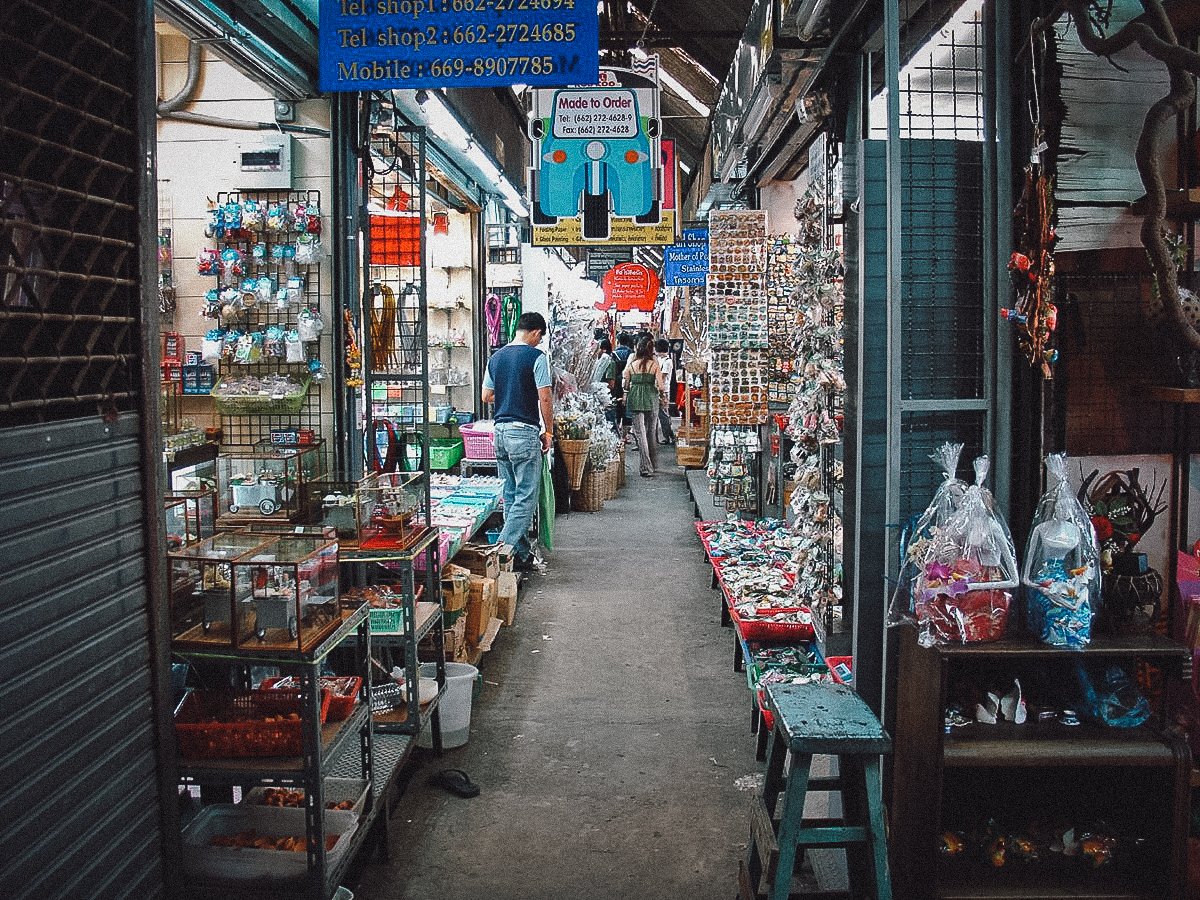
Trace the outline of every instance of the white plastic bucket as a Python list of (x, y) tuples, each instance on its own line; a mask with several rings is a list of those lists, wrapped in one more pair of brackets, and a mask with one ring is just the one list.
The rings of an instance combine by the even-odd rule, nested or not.
[[(480, 674), (476, 667), (468, 664), (447, 662), (445, 666), (446, 672), (446, 689), (438, 707), (440, 717), (443, 748), (448, 749), (463, 746), (468, 742), (474, 683)], [(419, 735), (418, 746), (432, 749), (432, 724)], [(436, 663), (422, 663), (421, 676), (431, 678), (436, 676)]]

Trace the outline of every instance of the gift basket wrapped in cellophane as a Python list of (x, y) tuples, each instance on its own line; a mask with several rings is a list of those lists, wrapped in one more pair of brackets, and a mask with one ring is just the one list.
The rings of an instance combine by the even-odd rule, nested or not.
[(1005, 635), (1014, 589), (1018, 584), (1018, 569), (1011, 535), (990, 494), (983, 486), (989, 467), (988, 457), (980, 456), (974, 463), (976, 480), (964, 493), (961, 505), (929, 545), (914, 584), (914, 614), (920, 630), (919, 641), (924, 646), (954, 642), (967, 643), (996, 640)]
[(1047, 488), (1036, 509), (1027, 543), (1022, 579), (1030, 631), (1046, 644), (1080, 650), (1090, 642), (1093, 620), (1099, 606), (1101, 581), (1099, 547), (1092, 520), (1072, 490), (1067, 477), (1065, 454), (1050, 454), (1046, 459)]
[(916, 598), (915, 585), (923, 570), (931, 545), (960, 506), (968, 486), (956, 474), (964, 444), (945, 442), (928, 456), (943, 474), (943, 479), (936, 490), (930, 503), (922, 513), (912, 519), (901, 535), (901, 563), (897, 586), (891, 600), (888, 623), (894, 625), (915, 621)]

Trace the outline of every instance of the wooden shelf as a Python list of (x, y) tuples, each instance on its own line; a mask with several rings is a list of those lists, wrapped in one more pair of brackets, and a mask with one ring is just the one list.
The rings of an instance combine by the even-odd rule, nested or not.
[(1151, 386), (1148, 391), (1148, 397), (1152, 400), (1168, 403), (1179, 404), (1200, 404), (1200, 388), (1185, 388), (1161, 386)]
[(948, 657), (974, 657), (994, 659), (1031, 658), (1048, 658), (1077, 659), (1081, 657), (1129, 657), (1148, 658), (1159, 657), (1185, 659), (1188, 653), (1186, 647), (1159, 634), (1151, 632), (1137, 635), (1097, 635), (1087, 647), (1080, 650), (1065, 649), (1045, 644), (1031, 638), (1008, 638), (998, 641), (981, 643), (940, 645), (935, 650)]
[[(997, 642), (924, 648), (918, 645), (916, 627), (898, 628), (899, 658), (893, 738), (891, 826), (889, 845), (895, 894), (915, 900), (938, 898), (1100, 898), (1104, 900), (1182, 900), (1184, 893), (1191, 771), (1186, 744), (1175, 735), (1157, 732), (1153, 726), (1124, 730), (1091, 725), (1066, 726), (1056, 721), (967, 725), (944, 732), (946, 696), (959, 679), (1025, 669), (1048, 669), (1068, 663), (1151, 660), (1179, 675), (1188, 651), (1158, 634), (1099, 636), (1083, 651), (1063, 650), (1026, 638), (1011, 638)], [(935, 846), (948, 821), (969, 822), (994, 810), (997, 816), (1026, 820), (1062, 814), (1075, 820), (1093, 815), (1127, 826), (1145, 838), (1156, 862), (1130, 874), (1105, 869), (1094, 871), (1054, 857), (1027, 865), (1015, 862), (998, 870), (971, 859), (960, 866), (940, 861)]]
[(999, 766), (1025, 767), (1174, 766), (1176, 761), (1173, 751), (1149, 728), (1139, 728), (1126, 730), (1090, 725), (1066, 726), (1056, 722), (1042, 723), (1031, 722), (1021, 725), (1002, 723), (987, 725), (975, 723), (955, 729), (943, 741), (944, 765), (948, 768)]
[(1089, 871), (1081, 867), (1075, 871), (1059, 871), (1044, 865), (1012, 864), (1001, 870), (984, 870), (980, 868), (962, 873), (939, 871), (937, 896), (949, 900), (982, 900), (986, 898), (1015, 898), (1047, 900), (1054, 898), (1093, 898), (1097, 900), (1148, 900), (1165, 896), (1162, 887), (1148, 883), (1149, 879), (1140, 879), (1107, 871)]
[[(1166, 190), (1166, 214), (1168, 218), (1179, 219), (1200, 218), (1200, 188)], [(1149, 205), (1147, 197), (1144, 195), (1130, 204), (1130, 211), (1136, 215), (1146, 215)]]

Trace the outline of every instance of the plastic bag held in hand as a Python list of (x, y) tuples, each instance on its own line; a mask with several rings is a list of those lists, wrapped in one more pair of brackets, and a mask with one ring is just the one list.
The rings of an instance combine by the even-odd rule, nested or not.
[(1080, 650), (1090, 642), (1093, 618), (1098, 608), (1101, 584), (1098, 541), (1090, 518), (1072, 490), (1067, 478), (1065, 454), (1053, 454), (1046, 457), (1047, 489), (1039, 502), (1030, 531), (1022, 576), (1030, 629), (1046, 644)]
[(982, 487), (989, 469), (989, 458), (982, 456), (975, 460), (976, 481), (966, 491), (961, 505), (932, 542), (926, 561), (915, 581), (915, 615), (920, 628), (919, 642), (924, 646), (954, 642), (968, 643), (1000, 639), (1005, 633), (1013, 588), (1018, 586), (1018, 571), (1012, 539), (1006, 524), (994, 506), (993, 497)]
[(934, 541), (961, 504), (968, 486), (956, 474), (963, 444), (945, 442), (929, 457), (943, 474), (943, 480), (926, 509), (904, 531), (901, 537), (901, 567), (897, 586), (890, 603), (888, 625), (894, 625), (915, 621), (915, 584), (926, 563)]

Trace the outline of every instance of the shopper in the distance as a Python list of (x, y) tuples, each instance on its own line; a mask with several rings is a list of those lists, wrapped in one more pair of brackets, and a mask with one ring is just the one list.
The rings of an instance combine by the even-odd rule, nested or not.
[(608, 338), (603, 338), (598, 345), (599, 354), (593, 365), (590, 380), (593, 393), (597, 391), (597, 386), (601, 384), (608, 388), (611, 394), (610, 375), (610, 370), (613, 360), (613, 348), (611, 342)]
[(615, 422), (619, 436), (624, 440), (628, 436), (632, 423), (632, 419), (625, 403), (624, 390), (624, 372), (633, 351), (634, 343), (630, 335), (623, 332), (616, 337), (618, 345), (614, 353), (614, 364), (612, 370), (612, 383), (615, 413)]
[(495, 450), (499, 472), (503, 482), (504, 520), (499, 541), (502, 555), (512, 555), (515, 569), (522, 571), (541, 570), (543, 564), (528, 536), (537, 507), (543, 467), (543, 456), (552, 446), (553, 412), (552, 380), (549, 357), (537, 348), (548, 329), (543, 315), (528, 311), (519, 317), (513, 341), (493, 354), (488, 364), (481, 395), (484, 404), (494, 402)]
[(655, 356), (653, 341), (647, 337), (638, 344), (634, 357), (625, 368), (624, 379), (627, 408), (633, 418), (633, 429), (636, 441), (640, 449), (640, 474), (644, 477), (653, 477), (657, 467), (656, 432), (660, 403), (666, 400), (665, 387), (662, 380), (662, 370)]
[[(674, 361), (670, 353), (670, 347), (667, 339), (659, 338), (654, 343), (655, 354), (662, 372), (662, 382), (666, 398), (670, 397), (670, 389), (674, 368)], [(672, 446), (676, 442), (671, 420), (669, 399), (664, 399), (659, 408), (658, 425), (658, 438), (660, 443)]]

